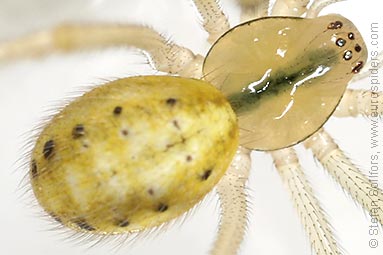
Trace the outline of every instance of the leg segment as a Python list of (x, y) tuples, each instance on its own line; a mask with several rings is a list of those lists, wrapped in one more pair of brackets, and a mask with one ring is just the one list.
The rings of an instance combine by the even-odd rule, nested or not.
[[(154, 30), (147, 27), (131, 25), (63, 25), (57, 27), (50, 31), (43, 32), (36, 34), (10, 42), (0, 44), (0, 61), (5, 60), (29, 57), (36, 57), (48, 54), (55, 50), (65, 52), (69, 52), (84, 49), (90, 49), (106, 47), (121, 46), (133, 47), (145, 51), (150, 57), (151, 63), (157, 70), (173, 74), (185, 74), (186, 77), (190, 72), (199, 72), (195, 69), (201, 70), (203, 60), (202, 56), (195, 56), (189, 49), (182, 47), (170, 42)], [(196, 76), (201, 77), (202, 71)]]
[(239, 4), (241, 8), (241, 22), (242, 22), (262, 17), (268, 16), (269, 0), (238, 0)]
[(219, 0), (193, 0), (194, 3), (202, 17), (203, 21), (203, 27), (209, 34), (208, 42), (213, 43), (224, 33), (229, 30), (230, 26), (227, 18), (222, 11), (218, 3)]
[(309, 18), (313, 18), (318, 17), (319, 14), (321, 10), (330, 5), (339, 2), (344, 1), (346, 0), (315, 0), (310, 6), (310, 7), (307, 12), (306, 17)]
[(334, 116), (339, 117), (355, 117), (359, 115), (375, 117), (383, 116), (383, 92), (374, 92), (366, 90), (357, 90), (347, 89), (342, 99), (335, 112), (334, 111)]
[(303, 172), (299, 164), (298, 159), (293, 149), (288, 148), (271, 152), (276, 167), (282, 179), (290, 193), (295, 206), (299, 214), (301, 220), (309, 237), (313, 250), (319, 255), (330, 255), (341, 254), (336, 241), (334, 237), (332, 229), (326, 218), (325, 214), (314, 194), (312, 189)]
[(247, 222), (247, 207), (245, 187), (248, 177), (251, 165), (250, 150), (240, 147), (239, 148), (236, 155), (234, 158), (232, 163), (227, 172), (217, 186), (217, 190), (220, 199), (221, 213), (221, 221), (217, 239), (216, 239), (213, 250), (211, 251), (211, 255), (232, 255), (237, 254), (245, 233)]
[(346, 157), (333, 140), (330, 135), (323, 130), (321, 130), (304, 142), (306, 148), (311, 149), (315, 156), (336, 181), (340, 184), (342, 188), (350, 194), (353, 199), (357, 202), (369, 213), (373, 213), (383, 226), (383, 194), (382, 190), (378, 188), (378, 180), (370, 180)]
[(276, 0), (276, 1), (272, 9), (271, 15), (274, 16), (294, 16), (298, 17), (304, 14), (307, 10), (307, 6), (310, 2), (310, 0)]

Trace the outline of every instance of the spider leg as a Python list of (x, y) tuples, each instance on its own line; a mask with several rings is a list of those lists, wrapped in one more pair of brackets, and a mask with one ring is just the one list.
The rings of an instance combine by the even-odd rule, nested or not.
[(383, 116), (383, 92), (379, 91), (374, 92), (370, 90), (359, 90), (347, 89), (344, 95), (333, 116), (340, 117), (355, 117), (359, 115), (375, 117)]
[(118, 25), (100, 24), (98, 25), (64, 25), (58, 26), (49, 31), (42, 32), (12, 41), (4, 43), (0, 43), (0, 61), (29, 57), (39, 57), (51, 53), (52, 51), (71, 52), (77, 50), (119, 46), (133, 47), (145, 51), (150, 57), (151, 63), (157, 70), (173, 74), (179, 74), (187, 76), (194, 76), (201, 77), (203, 57), (198, 55), (194, 55), (190, 50), (170, 42), (166, 38), (150, 28), (136, 25)]
[[(355, 82), (363, 79), (368, 77), (373, 74), (371, 70), (377, 70), (383, 67), (383, 51), (382, 51), (376, 56), (371, 56), (372, 59), (366, 63), (360, 73), (359, 73), (353, 78), (352, 82)], [(369, 67), (370, 68), (367, 68), (365, 67)]]
[(241, 243), (244, 237), (247, 224), (247, 204), (245, 188), (251, 166), (250, 152), (251, 151), (242, 147), (239, 147), (235, 156), (228, 170), (217, 186), (217, 191), (220, 199), (221, 215), (220, 225), (218, 235), (210, 255), (232, 255), (237, 254)]
[(328, 133), (323, 130), (320, 130), (304, 142), (305, 147), (312, 150), (313, 154), (330, 174), (341, 186), (341, 187), (351, 195), (352, 199), (359, 203), (369, 214), (377, 215), (377, 218), (381, 225), (383, 225), (383, 194), (382, 190), (378, 188), (378, 182), (371, 180), (356, 167), (337, 145)]
[(241, 22), (242, 22), (262, 17), (268, 16), (269, 0), (238, 0), (241, 10)]
[(307, 12), (306, 17), (309, 18), (313, 18), (318, 17), (318, 16), (321, 10), (330, 5), (339, 2), (344, 1), (346, 0), (314, 0), (314, 1), (310, 6)]
[(307, 6), (310, 2), (310, 0), (276, 0), (271, 12), (271, 16), (294, 16), (298, 17), (305, 13), (307, 10)]
[(295, 206), (299, 214), (301, 220), (309, 237), (313, 250), (319, 255), (341, 254), (340, 249), (338, 246), (331, 226), (326, 218), (326, 215), (319, 202), (315, 196), (311, 187), (300, 165), (294, 149), (288, 148), (271, 152), (275, 165), (284, 183), (289, 191)]
[(202, 17), (203, 25), (204, 29), (209, 33), (208, 42), (212, 44), (224, 33), (229, 30), (230, 26), (227, 18), (221, 9), (219, 4), (219, 0), (193, 0), (194, 3), (199, 12)]

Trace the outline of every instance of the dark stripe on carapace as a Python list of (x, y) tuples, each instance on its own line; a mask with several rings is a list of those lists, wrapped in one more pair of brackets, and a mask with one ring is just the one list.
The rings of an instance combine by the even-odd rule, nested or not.
[[(296, 66), (292, 67), (290, 72), (286, 72), (286, 70), (276, 70), (272, 76), (266, 79), (262, 83), (255, 85), (253, 93), (248, 87), (247, 83), (243, 89), (243, 92), (239, 92), (227, 95), (228, 100), (236, 113), (243, 113), (251, 110), (259, 104), (263, 100), (277, 95), (293, 88), (294, 84), (312, 75), (320, 65), (324, 68), (333, 66), (338, 62), (338, 58), (334, 56), (338, 53), (332, 49), (328, 50), (319, 50), (297, 58), (299, 62)], [(307, 65), (303, 66), (302, 63), (310, 63)], [(307, 81), (304, 86), (307, 86)]]

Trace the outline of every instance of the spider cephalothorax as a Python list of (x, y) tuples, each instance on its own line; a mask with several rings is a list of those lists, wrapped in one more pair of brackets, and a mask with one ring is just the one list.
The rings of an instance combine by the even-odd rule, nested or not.
[[(272, 150), (284, 148), (300, 142), (318, 130), (332, 114), (344, 93), (348, 83), (360, 69), (367, 57), (367, 52), (365, 44), (360, 34), (352, 23), (343, 17), (336, 15), (330, 15), (312, 19), (308, 19), (289, 17), (271, 17), (252, 20), (233, 28), (219, 38), (208, 53), (203, 66), (204, 79), (210, 82), (220, 89), (227, 97), (238, 116), (241, 129), (241, 144), (246, 147), (259, 150)], [(237, 63), (232, 66), (226, 63)], [(347, 38), (352, 35), (352, 39)]]
[[(59, 223), (81, 233), (103, 236), (122, 234), (132, 234), (157, 227), (187, 212), (215, 187), (220, 198), (222, 215), (218, 237), (211, 253), (215, 255), (236, 255), (244, 235), (247, 221), (247, 206), (245, 186), (250, 167), (250, 153), (252, 149), (267, 151), (272, 155), (276, 167), (290, 193), (316, 255), (342, 254), (327, 218), (307, 180), (292, 146), (300, 142), (311, 151), (346, 192), (367, 211), (375, 211), (381, 225), (383, 217), (383, 192), (348, 159), (322, 127), (331, 116), (350, 116), (371, 114), (364, 91), (347, 90), (348, 82), (367, 76), (362, 68), (366, 64), (367, 48), (359, 32), (350, 21), (339, 15), (318, 16), (320, 10), (335, 0), (316, 0), (309, 5), (309, 0), (277, 0), (269, 11), (269, 1), (255, 0), (238, 0), (242, 13), (242, 23), (232, 28), (216, 0), (193, 0), (202, 18), (212, 46), (206, 56), (196, 55), (188, 49), (168, 41), (154, 30), (143, 26), (103, 24), (93, 25), (65, 25), (18, 40), (0, 45), (0, 59), (43, 55), (55, 50), (67, 52), (83, 49), (116, 46), (131, 46), (145, 51), (155, 69), (182, 77), (159, 76), (138, 76), (113, 81), (93, 89), (66, 106), (45, 125), (36, 140), (31, 154), (29, 175), (35, 197), (46, 212)], [(382, 115), (382, 106), (374, 109), (374, 116)], [(375, 92), (380, 101), (383, 97), (380, 92)]]

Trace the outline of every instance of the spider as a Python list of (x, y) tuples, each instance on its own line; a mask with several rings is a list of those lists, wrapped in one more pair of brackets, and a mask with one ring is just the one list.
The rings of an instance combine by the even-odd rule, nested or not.
[[(273, 156), (276, 161), (278, 158), (278, 153), (273, 153), (274, 156)], [(226, 252), (228, 252), (228, 254), (232, 254), (234, 252), (230, 252), (229, 249), (225, 249)], [(229, 245), (230, 247), (230, 242), (224, 242), (224, 245)], [(314, 249), (321, 249), (319, 248), (314, 246)], [(239, 188), (241, 188), (244, 186), (240, 185), (239, 184)], [(236, 228), (237, 227), (241, 225), (236, 224)], [(233, 249), (236, 250), (235, 244)], [(221, 253), (217, 253), (220, 254), (224, 254), (223, 252), (219, 252)], [(215, 39), (211, 39), (211, 41), (215, 41)], [(320, 254), (327, 254), (325, 253), (317, 253)], [(222, 226), (224, 226), (224, 221), (223, 224)], [(287, 148), (285, 151), (288, 150)], [(225, 215), (224, 213), (223, 218)], [(282, 174), (284, 173), (282, 172), (281, 172)], [(241, 231), (240, 228), (239, 231)], [(310, 233), (310, 228), (309, 231)], [(254, 24), (256, 24), (255, 22)], [(207, 74), (206, 76), (208, 76)], [(319, 209), (318, 211), (320, 211)], [(311, 231), (313, 231), (312, 229)], [(89, 231), (89, 228), (88, 229)]]

